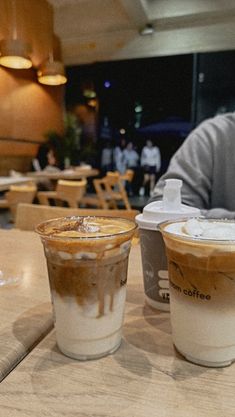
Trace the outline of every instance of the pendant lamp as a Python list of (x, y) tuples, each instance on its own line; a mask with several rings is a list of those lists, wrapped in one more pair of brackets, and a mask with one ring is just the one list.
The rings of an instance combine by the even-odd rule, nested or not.
[(17, 33), (16, 8), (15, 0), (11, 0), (12, 27), (12, 38), (6, 39), (1, 40), (0, 45), (0, 64), (6, 67), (16, 69), (27, 69), (32, 67), (32, 63), (29, 56), (31, 51), (30, 45), (26, 42), (18, 38)]
[(67, 81), (67, 77), (65, 76), (65, 72), (63, 63), (60, 61), (54, 61), (53, 59), (49, 59), (45, 64), (41, 65), (37, 72), (38, 78), (39, 83), (47, 85), (55, 86), (65, 84)]

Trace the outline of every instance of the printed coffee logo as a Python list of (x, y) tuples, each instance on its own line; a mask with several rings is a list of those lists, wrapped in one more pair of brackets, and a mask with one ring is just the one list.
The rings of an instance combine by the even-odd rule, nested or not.
[(166, 270), (160, 270), (159, 269), (158, 274), (159, 279), (158, 284), (160, 288), (159, 292), (159, 296), (165, 301), (169, 301), (170, 296), (169, 291), (169, 282), (168, 271)]
[(177, 285), (172, 281), (170, 279), (170, 284), (173, 289), (179, 293), (181, 293), (186, 296), (207, 301), (208, 301), (212, 298), (211, 297), (209, 294), (204, 294), (202, 293), (196, 289), (191, 289), (183, 288), (178, 285)]

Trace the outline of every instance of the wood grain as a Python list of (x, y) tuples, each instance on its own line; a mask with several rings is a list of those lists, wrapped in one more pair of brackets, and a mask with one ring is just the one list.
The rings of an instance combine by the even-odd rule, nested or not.
[(51, 330), (52, 326), (52, 319), (49, 288), (46, 266), (44, 259), (43, 249), (39, 237), (33, 232), (24, 232), (16, 230), (0, 230), (0, 270), (8, 277), (13, 277), (18, 278), (18, 283), (0, 286), (0, 380), (30, 351), (41, 338)]
[(0, 416), (9, 417), (48, 416), (111, 417), (234, 417), (235, 413), (235, 365), (222, 369), (210, 369), (191, 364), (178, 355), (172, 345), (169, 314), (150, 309), (144, 303), (140, 254), (139, 246), (134, 246), (131, 251), (128, 280), (128, 290), (123, 341), (121, 347), (114, 355), (94, 361), (82, 362), (70, 359), (60, 353), (56, 346), (54, 331), (50, 333), (2, 383), (0, 389)]

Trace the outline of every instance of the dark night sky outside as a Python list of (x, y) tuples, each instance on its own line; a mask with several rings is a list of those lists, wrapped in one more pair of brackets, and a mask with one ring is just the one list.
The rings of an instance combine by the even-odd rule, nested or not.
[[(193, 63), (193, 55), (176, 56), (108, 62), (72, 67), (67, 67), (68, 82), (66, 89), (66, 105), (70, 106), (76, 103), (82, 102), (82, 92), (81, 88), (83, 84), (91, 81), (96, 91), (100, 105), (100, 121), (104, 116), (108, 116), (111, 125), (117, 128), (126, 127), (133, 127), (135, 120), (135, 115), (134, 110), (136, 103), (140, 103), (143, 107), (143, 114), (141, 122), (142, 126), (162, 120), (170, 116), (177, 116), (189, 121), (191, 116), (192, 85)], [(111, 84), (109, 88), (105, 88), (104, 84), (107, 79)]]

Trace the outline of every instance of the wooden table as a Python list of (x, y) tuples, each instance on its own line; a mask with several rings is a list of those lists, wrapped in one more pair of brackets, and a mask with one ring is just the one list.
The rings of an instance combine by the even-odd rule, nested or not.
[(0, 416), (5, 417), (47, 416), (108, 417), (235, 417), (235, 365), (222, 369), (211, 369), (198, 366), (185, 361), (174, 349), (172, 343), (169, 313), (155, 311), (144, 305), (140, 251), (139, 246), (134, 246), (131, 251), (129, 267), (128, 288), (124, 332), (122, 345), (114, 355), (93, 361), (81, 362), (68, 358), (60, 353), (56, 345), (54, 331), (47, 335), (31, 352), (2, 382), (0, 388)]
[(24, 232), (16, 230), (0, 230), (0, 269), (9, 276), (18, 277), (19, 279), (15, 285), (10, 285), (0, 286), (0, 380), (37, 344), (40, 339), (52, 329), (53, 324), (52, 320), (49, 287), (46, 266), (44, 259), (43, 248), (39, 238), (34, 232)]
[(32, 180), (28, 177), (23, 176), (21, 177), (14, 177), (4, 176), (0, 176), (0, 191), (5, 191), (9, 189), (11, 185), (12, 185), (24, 184), (29, 182)]
[(27, 175), (32, 179), (40, 180), (44, 179), (52, 180), (56, 181), (60, 179), (71, 180), (77, 180), (83, 178), (87, 178), (96, 176), (100, 173), (97, 169), (77, 168), (78, 169), (71, 170), (67, 170), (55, 172), (40, 171), (36, 172), (29, 172)]

